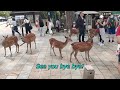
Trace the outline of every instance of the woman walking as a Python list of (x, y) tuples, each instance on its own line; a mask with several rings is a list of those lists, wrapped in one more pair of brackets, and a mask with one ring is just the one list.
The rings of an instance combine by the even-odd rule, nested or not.
[(45, 33), (43, 29), (44, 25), (44, 23), (40, 15), (39, 16), (39, 28), (40, 36), (45, 36)]
[(102, 14), (100, 17), (99, 23), (98, 21), (99, 27), (99, 32), (100, 36), (99, 34), (100, 38), (100, 44), (99, 42), (100, 46), (102, 46), (104, 45), (105, 35), (105, 28), (104, 27), (106, 24), (103, 19), (104, 16)]

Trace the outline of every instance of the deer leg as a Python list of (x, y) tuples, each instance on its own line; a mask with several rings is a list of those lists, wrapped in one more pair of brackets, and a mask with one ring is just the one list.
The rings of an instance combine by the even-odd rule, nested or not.
[(36, 48), (36, 41), (34, 39), (35, 46), (35, 50)]
[(18, 45), (18, 53), (19, 51), (19, 43)]
[(27, 45), (27, 49), (26, 54), (28, 51), (28, 43)]
[(52, 47), (55, 57), (56, 55), (54, 49), (54, 47)]
[(70, 55), (70, 63), (71, 61), (72, 55), (74, 52), (74, 50), (73, 50)]
[(89, 56), (89, 50), (88, 52), (88, 58), (89, 62), (91, 62)]
[(61, 49), (59, 49), (60, 55), (62, 60), (63, 57), (62, 56)]
[(85, 51), (85, 58), (87, 61), (87, 51)]
[(30, 44), (30, 49), (32, 55), (31, 43)]
[(6, 56), (6, 48), (4, 47), (5, 52), (5, 56), (4, 57)]
[(74, 58), (75, 56), (75, 58), (78, 62), (79, 64), (80, 62), (78, 60), (76, 56), (77, 56), (78, 51), (75, 51)]
[(52, 45), (49, 46), (51, 46), (50, 49), (50, 56), (51, 54)]
[(12, 57), (11, 47), (9, 47), (11, 55)]

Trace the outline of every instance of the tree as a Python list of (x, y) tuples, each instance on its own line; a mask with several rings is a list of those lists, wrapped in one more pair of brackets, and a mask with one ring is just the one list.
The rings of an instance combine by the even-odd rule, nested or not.
[(74, 11), (66, 11), (66, 27), (68, 32), (72, 27), (72, 24), (74, 20)]
[(0, 11), (0, 16), (6, 17), (10, 16), (11, 11)]

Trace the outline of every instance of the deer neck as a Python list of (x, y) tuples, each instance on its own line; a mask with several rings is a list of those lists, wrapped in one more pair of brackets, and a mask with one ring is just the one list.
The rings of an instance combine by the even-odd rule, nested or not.
[(65, 43), (64, 41), (64, 46), (66, 46), (68, 42), (68, 39), (66, 39)]
[(86, 42), (91, 43), (93, 43), (93, 38), (89, 38)]

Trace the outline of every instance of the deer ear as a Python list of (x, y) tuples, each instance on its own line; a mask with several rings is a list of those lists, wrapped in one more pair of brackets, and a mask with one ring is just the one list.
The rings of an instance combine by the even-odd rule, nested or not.
[(67, 38), (66, 35), (65, 38)]

